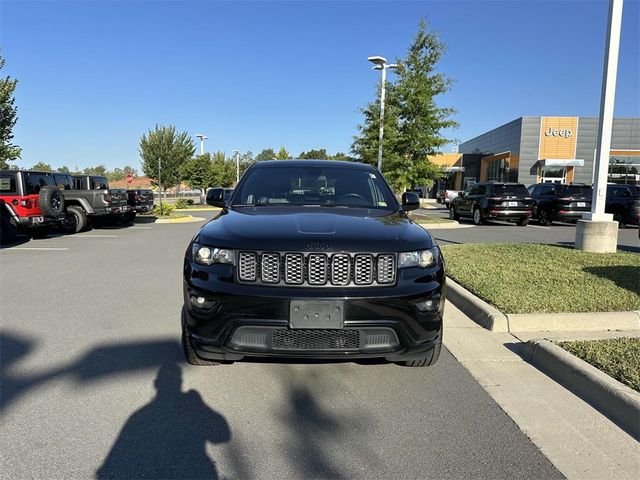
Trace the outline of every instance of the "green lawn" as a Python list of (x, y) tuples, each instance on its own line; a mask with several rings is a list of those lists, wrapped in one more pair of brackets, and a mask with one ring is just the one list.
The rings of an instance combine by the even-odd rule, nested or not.
[(414, 220), (414, 221), (420, 225), (438, 224), (457, 223), (457, 222), (452, 220), (441, 217), (435, 216), (422, 216)]
[(586, 361), (600, 370), (637, 391), (640, 391), (640, 338), (619, 338), (615, 339), (562, 342), (557, 342), (561, 347), (580, 358)]
[(565, 312), (595, 312), (640, 310), (640, 255), (633, 253), (595, 254), (553, 245), (525, 244), (462, 244), (442, 246), (448, 275), (476, 295), (495, 306), (504, 313)]

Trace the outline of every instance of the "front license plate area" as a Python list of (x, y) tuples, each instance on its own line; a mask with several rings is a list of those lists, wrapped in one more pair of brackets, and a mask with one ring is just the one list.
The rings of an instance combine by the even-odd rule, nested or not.
[(344, 302), (339, 301), (290, 300), (290, 315), (289, 322), (290, 328), (297, 329), (339, 329), (344, 327)]

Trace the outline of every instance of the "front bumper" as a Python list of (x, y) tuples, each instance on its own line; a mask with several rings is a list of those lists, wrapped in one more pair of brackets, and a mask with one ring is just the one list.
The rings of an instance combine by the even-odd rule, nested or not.
[[(183, 322), (198, 357), (211, 360), (239, 360), (246, 356), (267, 356), (324, 359), (384, 358), (389, 361), (402, 361), (418, 359), (427, 355), (441, 339), (445, 292), (444, 270), (441, 266), (428, 273), (417, 268), (400, 271), (398, 285), (391, 287), (380, 287), (340, 289), (269, 287), (236, 284), (228, 275), (231, 268), (225, 265), (196, 266), (186, 262), (185, 267)], [(289, 321), (290, 303), (293, 299), (338, 301), (344, 306), (344, 325), (338, 329), (292, 329)], [(420, 312), (415, 303), (432, 300), (434, 305), (431, 311)], [(200, 305), (194, 300), (198, 298), (204, 299)]]

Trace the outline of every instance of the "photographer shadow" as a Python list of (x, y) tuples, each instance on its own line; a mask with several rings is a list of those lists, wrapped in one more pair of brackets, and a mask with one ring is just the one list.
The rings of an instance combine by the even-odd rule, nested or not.
[(207, 442), (216, 444), (228, 442), (231, 438), (230, 430), (223, 416), (208, 407), (203, 401), (199, 393), (193, 390), (186, 392), (182, 391), (182, 374), (179, 365), (172, 363), (161, 365), (154, 383), (157, 393), (152, 401), (132, 414), (125, 424), (102, 465), (95, 474), (97, 479), (170, 478), (174, 479), (219, 478), (215, 462), (210, 459), (206, 452)]

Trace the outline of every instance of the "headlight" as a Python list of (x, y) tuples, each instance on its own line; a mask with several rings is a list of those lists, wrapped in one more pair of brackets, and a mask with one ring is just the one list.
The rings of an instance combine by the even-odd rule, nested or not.
[(438, 260), (438, 251), (436, 247), (432, 249), (409, 252), (401, 252), (399, 255), (399, 268), (412, 267), (418, 266), (424, 268), (434, 266)]
[(210, 265), (215, 263), (230, 264), (234, 264), (234, 251), (229, 249), (222, 249), (204, 246), (194, 243), (192, 247), (192, 257), (195, 262), (204, 265)]

